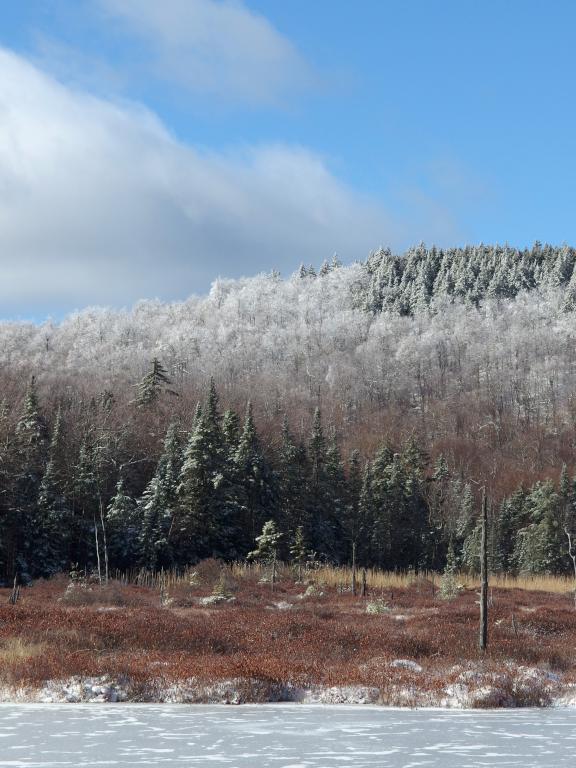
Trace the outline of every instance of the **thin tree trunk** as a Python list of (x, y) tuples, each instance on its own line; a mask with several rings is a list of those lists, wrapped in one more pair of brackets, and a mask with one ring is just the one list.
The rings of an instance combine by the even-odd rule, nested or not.
[(488, 643), (488, 568), (487, 535), (488, 520), (487, 511), (487, 501), (485, 488), (483, 488), (482, 495), (482, 519), (480, 557), (480, 616), (479, 647), (482, 652), (486, 651)]
[(100, 516), (102, 528), (103, 538), (104, 555), (105, 571), (105, 583), (108, 584), (109, 576), (109, 565), (107, 543), (107, 539), (105, 522), (103, 505), (101, 496), (99, 496), (99, 502)]
[(356, 596), (357, 590), (357, 584), (356, 561), (356, 543), (355, 540), (352, 544), (352, 592), (353, 596)]
[(572, 536), (567, 526), (564, 528), (568, 541), (568, 553), (572, 561), (574, 573), (575, 586), (574, 589), (574, 604), (576, 610), (576, 550), (575, 550)]
[(101, 564), (99, 543), (98, 530), (96, 515), (94, 511), (93, 519), (94, 523), (95, 541), (95, 546), (97, 558), (97, 565), (98, 577), (100, 585), (102, 584), (102, 579)]
[(13, 588), (10, 596), (8, 601), (11, 605), (15, 605), (17, 603), (19, 596), (20, 588), (18, 584), (18, 574), (16, 573), (14, 577)]

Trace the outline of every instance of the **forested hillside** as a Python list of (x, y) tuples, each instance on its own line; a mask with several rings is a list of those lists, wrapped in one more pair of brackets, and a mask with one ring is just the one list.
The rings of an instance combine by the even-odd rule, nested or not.
[(420, 246), (399, 257), (381, 249), (364, 262), (344, 267), (335, 259), (318, 269), (304, 267), (287, 280), (275, 273), (245, 279), (215, 281), (209, 295), (171, 304), (145, 300), (130, 310), (86, 309), (60, 322), (0, 324), (0, 516), (0, 561), (4, 576), (48, 574), (77, 564), (91, 568), (108, 558), (110, 568), (181, 566), (209, 556), (245, 558), (266, 521), (274, 520), (280, 533), (280, 557), (348, 562), (355, 544), (359, 563), (387, 568), (444, 568), (449, 551), (451, 563), (475, 569), (478, 531), (476, 521), (479, 487), (486, 485), (491, 503), (491, 557), (494, 570), (558, 572), (569, 567), (564, 526), (572, 527), (576, 508), (574, 442), (576, 421), (574, 248), (536, 245), (528, 251), (486, 246), (445, 250)]

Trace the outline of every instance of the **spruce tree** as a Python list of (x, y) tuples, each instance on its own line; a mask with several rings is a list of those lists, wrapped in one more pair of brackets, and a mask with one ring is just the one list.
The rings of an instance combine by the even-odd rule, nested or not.
[(136, 560), (139, 552), (138, 529), (138, 521), (136, 501), (125, 493), (123, 480), (119, 479), (116, 487), (116, 491), (107, 508), (106, 520), (107, 532), (107, 542), (110, 560), (115, 567), (122, 570), (128, 569)]
[(100, 521), (98, 476), (98, 460), (91, 440), (87, 437), (80, 447), (77, 461), (73, 469), (71, 481), (71, 489), (72, 511), (70, 532), (71, 536), (71, 562), (78, 563), (82, 566), (92, 566), (99, 561), (102, 542)]
[(276, 581), (277, 565), (278, 558), (279, 544), (283, 534), (277, 528), (274, 520), (269, 520), (263, 525), (261, 534), (255, 538), (257, 546), (255, 550), (249, 552), (247, 558), (271, 566), (271, 574), (270, 581), (273, 590)]
[(177, 491), (182, 462), (182, 455), (177, 426), (174, 422), (168, 428), (164, 442), (163, 451), (158, 461), (154, 475), (148, 483), (138, 503), (138, 516), (140, 520), (139, 545), (139, 558), (142, 565), (152, 570), (170, 566), (173, 560), (171, 534), (173, 527), (177, 497)]
[(175, 395), (176, 393), (168, 387), (172, 383), (167, 374), (166, 370), (157, 358), (154, 358), (151, 363), (151, 369), (136, 386), (137, 392), (134, 402), (136, 406), (141, 408), (150, 406), (156, 403), (161, 393), (165, 391)]
[(35, 379), (33, 376), (27, 390), (21, 414), (15, 429), (15, 470), (12, 478), (11, 497), (11, 512), (7, 521), (7, 532), (11, 551), (8, 556), (12, 569), (22, 574), (37, 575), (42, 573), (42, 552), (45, 542), (37, 540), (38, 506), (38, 499), (47, 459), (47, 429), (45, 420), (41, 412)]
[(278, 505), (280, 529), (286, 534), (301, 527), (305, 532), (309, 532), (308, 515), (306, 500), (306, 488), (308, 469), (306, 450), (302, 445), (297, 445), (289, 429), (287, 417), (284, 416), (282, 427), (281, 442), (277, 460), (277, 470), (279, 493)]
[(337, 471), (334, 461), (335, 457), (331, 459), (329, 468), (329, 451), (323, 430), (320, 410), (316, 408), (314, 415), (311, 434), (308, 447), (309, 475), (307, 486), (307, 519), (308, 527), (307, 534), (315, 551), (332, 560), (338, 560), (337, 535), (333, 506), (335, 499), (335, 490), (331, 484)]
[(227, 466), (216, 388), (212, 379), (207, 405), (196, 425), (187, 445), (179, 478), (176, 503), (177, 509), (173, 526), (173, 543), (179, 562), (186, 563), (209, 557), (221, 557), (232, 560), (240, 554), (237, 550), (238, 530), (231, 501), (231, 484), (226, 474)]
[(526, 498), (525, 502), (530, 522), (519, 531), (513, 558), (520, 572), (527, 573), (559, 573), (567, 567), (566, 540), (564, 529), (564, 511), (561, 499), (551, 481), (537, 482)]
[(225, 446), (227, 452), (230, 457), (233, 457), (238, 448), (240, 436), (239, 423), (239, 419), (237, 413), (233, 410), (229, 409), (224, 414), (222, 421), (222, 428)]
[(295, 531), (289, 549), (290, 557), (292, 562), (297, 569), (298, 581), (301, 582), (302, 578), (303, 569), (312, 555), (306, 544), (303, 526), (298, 526)]
[[(393, 453), (389, 446), (383, 446), (377, 453), (370, 467), (369, 472), (365, 473), (365, 488), (363, 488), (364, 504), (371, 518), (369, 530), (370, 544), (370, 561), (375, 565), (382, 568), (393, 568), (395, 564), (392, 558), (392, 524), (391, 494), (399, 488), (393, 489), (394, 482), (398, 486), (402, 486), (403, 480), (403, 473), (400, 484), (396, 482), (396, 474), (391, 471), (392, 464), (396, 462), (398, 470), (402, 470), (398, 455)], [(397, 500), (399, 504), (403, 505), (403, 491)]]
[(48, 459), (39, 489), (35, 523), (37, 555), (39, 562), (37, 570), (44, 575), (50, 575), (64, 570), (70, 562), (70, 535), (71, 511), (66, 499), (65, 492), (64, 471), (62, 453), (62, 422), (60, 409), (58, 408), (48, 451)]
[(249, 539), (248, 543), (254, 540), (256, 533), (261, 527), (267, 515), (276, 513), (276, 498), (273, 475), (263, 453), (254, 423), (251, 402), (247, 406), (245, 421), (233, 462), (238, 492), (236, 499), (239, 505), (239, 515), (238, 519), (239, 527), (238, 533), (243, 532), (242, 538), (248, 534)]
[(373, 467), (372, 462), (366, 461), (362, 476), (362, 485), (360, 494), (359, 513), (359, 538), (356, 550), (356, 559), (358, 564), (364, 566), (375, 564), (374, 553), (378, 551), (378, 546), (374, 547), (374, 543), (378, 541), (374, 533), (377, 518), (376, 503), (373, 486)]
[(342, 524), (343, 532), (343, 537), (345, 541), (345, 558), (349, 561), (351, 560), (353, 547), (355, 547), (358, 555), (361, 535), (364, 533), (360, 514), (361, 504), (362, 487), (363, 481), (359, 450), (352, 450), (348, 464), (348, 478), (346, 486), (346, 492), (345, 507)]
[(279, 543), (283, 535), (276, 527), (276, 523), (272, 520), (269, 520), (264, 523), (260, 535), (255, 537), (256, 549), (248, 553), (247, 558), (253, 560), (265, 563), (270, 563), (277, 559)]

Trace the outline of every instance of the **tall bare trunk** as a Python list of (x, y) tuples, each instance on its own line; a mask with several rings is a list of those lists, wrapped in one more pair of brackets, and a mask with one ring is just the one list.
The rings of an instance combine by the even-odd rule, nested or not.
[(103, 541), (104, 554), (105, 572), (105, 582), (107, 585), (109, 578), (109, 565), (107, 543), (107, 539), (105, 522), (103, 502), (101, 496), (99, 496), (99, 500), (100, 518), (102, 527)]
[(480, 553), (480, 616), (479, 647), (481, 651), (485, 652), (488, 644), (488, 567), (487, 534), (488, 523), (486, 491), (484, 487), (482, 494), (481, 540)]
[(566, 525), (564, 529), (568, 540), (568, 553), (572, 561), (573, 566), (575, 583), (574, 586), (574, 603), (576, 609), (576, 549), (575, 549), (572, 535), (567, 526)]
[(101, 567), (100, 550), (99, 543), (98, 528), (96, 515), (94, 511), (93, 520), (94, 524), (95, 542), (95, 546), (97, 559), (97, 563), (98, 579), (101, 586), (102, 583), (102, 574)]
[(357, 584), (356, 561), (356, 542), (354, 541), (352, 545), (352, 592), (353, 596), (356, 596), (357, 590)]

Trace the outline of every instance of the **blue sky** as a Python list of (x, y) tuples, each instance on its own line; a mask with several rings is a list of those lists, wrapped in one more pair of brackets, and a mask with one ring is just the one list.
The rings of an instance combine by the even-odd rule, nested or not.
[(92, 303), (126, 305), (142, 297), (178, 299), (207, 290), (214, 277), (243, 275), (274, 268), (288, 274), (302, 261), (319, 263), (337, 250), (344, 260), (361, 259), (381, 244), (400, 249), (422, 240), (450, 246), (472, 242), (506, 242), (523, 247), (535, 240), (576, 243), (573, 209), (575, 85), (572, 45), (576, 22), (574, 2), (438, 0), (124, 0), (31, 0), (3, 5), (0, 38), (0, 315), (16, 317), (55, 315)]

